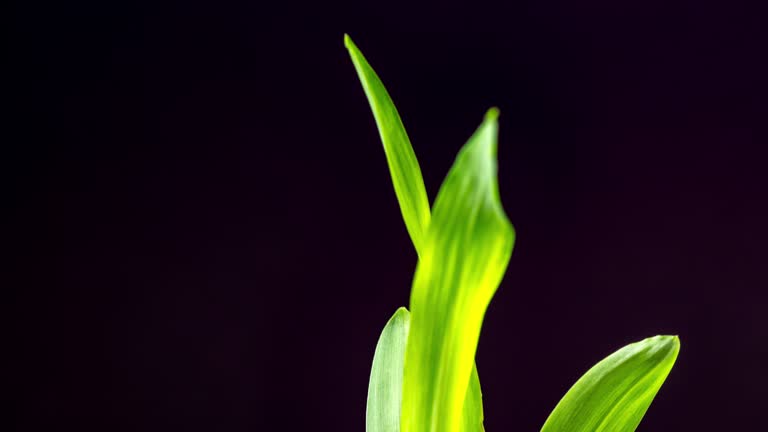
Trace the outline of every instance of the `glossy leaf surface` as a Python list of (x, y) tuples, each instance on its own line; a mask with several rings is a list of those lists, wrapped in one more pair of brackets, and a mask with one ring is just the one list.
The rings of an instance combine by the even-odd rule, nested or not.
[(349, 36), (345, 35), (344, 41), (354, 65), (368, 100), (375, 119), (384, 148), (394, 188), (407, 229), (417, 252), (421, 250), (426, 230), (430, 220), (429, 203), (419, 165), (400, 117), (386, 89), (378, 76)]
[[(416, 157), (396, 109), (383, 84), (349, 36), (345, 35), (345, 43), (357, 71), (377, 123), (387, 156), (391, 175), (402, 214), (417, 252), (421, 254), (424, 234), (430, 219), (427, 197), (420, 169)], [(399, 422), (396, 429), (392, 429), (391, 416), (400, 414), (400, 406), (395, 414), (392, 402), (395, 398), (390, 394), (384, 394), (382, 389), (396, 390), (392, 378), (398, 370), (402, 375), (402, 361), (394, 361), (391, 353), (379, 355), (380, 351), (404, 352), (405, 346), (399, 347), (393, 344), (401, 341), (385, 335), (389, 330), (385, 328), (377, 346), (369, 385), (367, 427), (367, 431), (399, 431)], [(473, 368), (462, 412), (462, 430), (468, 432), (483, 432), (483, 411), (481, 387), (476, 367)], [(396, 315), (401, 314), (402, 321), (409, 319), (407, 310), (400, 308)], [(395, 161), (412, 161), (413, 168), (409, 169), (402, 168), (412, 163), (392, 163)], [(395, 315), (387, 326), (396, 325)], [(399, 131), (394, 135), (387, 130)], [(385, 412), (386, 406), (391, 411)]]
[(408, 311), (401, 307), (395, 313), (388, 322), (381, 334), (376, 347), (369, 382), (366, 415), (366, 432), (399, 432), (402, 392), (403, 366), (410, 319)]
[(514, 231), (501, 206), (496, 178), (497, 110), (490, 110), (479, 128), (462, 149), (439, 191), (412, 287), (410, 307), (411, 324), (406, 353), (401, 424), (402, 432), (456, 432), (462, 429), (461, 414), (469, 384), (481, 326), (485, 311), (505, 272), (514, 243)]
[(475, 365), (472, 370), (462, 413), (462, 432), (484, 432), (484, 427), (483, 423), (484, 417), (482, 395), (478, 373)]
[[(461, 151), (441, 189), (431, 215), (419, 166), (397, 110), (381, 81), (349, 37), (345, 35), (345, 42), (371, 107), (383, 144), (396, 194), (406, 226), (420, 258), (411, 296), (412, 315), (404, 308), (399, 309), (388, 323), (379, 339), (370, 378), (366, 421), (368, 432), (478, 432), (483, 431), (483, 410), (479, 379), (473, 361), (485, 311), (504, 273), (514, 242), (514, 232), (500, 205), (496, 181), (496, 111), (491, 109), (482, 125)], [(556, 407), (543, 427), (542, 432), (634, 431), (672, 367), (680, 348), (677, 337), (658, 336), (625, 347), (599, 363), (577, 382)]]
[[(389, 320), (381, 334), (376, 347), (369, 382), (366, 415), (366, 432), (396, 432), (400, 430), (400, 418), (402, 394), (403, 367), (410, 319), (409, 311), (401, 306)], [(480, 384), (476, 369), (473, 369), (472, 375), (464, 406), (462, 419), (463, 431), (470, 432), (483, 432), (483, 411)]]
[(542, 428), (542, 432), (631, 432), (635, 430), (673, 366), (679, 351), (680, 345), (677, 336), (655, 336), (626, 346), (604, 359), (589, 370), (568, 392), (557, 405)]

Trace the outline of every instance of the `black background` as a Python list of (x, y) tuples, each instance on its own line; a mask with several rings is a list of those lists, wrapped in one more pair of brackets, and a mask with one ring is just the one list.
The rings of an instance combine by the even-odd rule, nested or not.
[(9, 184), (13, 322), (11, 399), (17, 430), (141, 431), (363, 430), (368, 372), (378, 332), (397, 307), (406, 304), (416, 259), (399, 213), (373, 119), (341, 39), (349, 31), (388, 87), (408, 128), (432, 199), (455, 154), (491, 105), (501, 107), (499, 159), (501, 199), (519, 234), (509, 270), (486, 316), (478, 354), (488, 431), (536, 431), (560, 397), (588, 367), (622, 345), (655, 334), (680, 334), (683, 351), (639, 430), (762, 430), (768, 397), (768, 295), (768, 267), (766, 6), (740, 2), (587, 2), (428, 3), (264, 4), (243, 1), (202, 3), (26, 2), (13, 5), (6, 34), (11, 109), (3, 152)]

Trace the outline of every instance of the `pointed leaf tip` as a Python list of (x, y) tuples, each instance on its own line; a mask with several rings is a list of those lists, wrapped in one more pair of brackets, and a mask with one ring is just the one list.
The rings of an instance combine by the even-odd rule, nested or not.
[[(405, 307), (399, 307), (388, 321), (381, 334), (375, 350), (374, 358), (371, 370), (366, 407), (366, 432), (399, 432), (402, 395), (402, 383), (405, 352), (410, 323), (410, 313)], [(462, 413), (463, 432), (483, 432), (483, 418), (482, 395), (477, 370), (473, 367), (472, 373)]]
[(377, 344), (371, 369), (366, 407), (366, 432), (399, 432), (402, 394), (402, 383), (405, 352), (410, 322), (409, 311), (401, 306), (389, 319), (380, 336)]
[(492, 107), (486, 112), (485, 116), (485, 120), (488, 121), (497, 121), (500, 114), (500, 110), (496, 107)]
[(678, 336), (655, 336), (626, 346), (600, 361), (578, 380), (557, 405), (542, 428), (542, 432), (632, 432), (636, 429), (673, 366), (679, 352), (680, 344)]
[(381, 80), (349, 36), (345, 34), (345, 43), (367, 98), (375, 120), (383, 146), (401, 213), (417, 253), (421, 254), (426, 229), (430, 221), (430, 208), (420, 168), (402, 121), (390, 96)]
[(433, 206), (432, 217), (413, 282), (410, 305), (411, 325), (406, 354), (401, 425), (401, 432), (462, 432), (461, 409), (465, 402), (484, 314), (505, 272), (514, 244), (514, 231), (503, 210), (497, 188), (495, 148), (497, 139), (497, 124), (493, 111), (463, 146), (443, 183)]

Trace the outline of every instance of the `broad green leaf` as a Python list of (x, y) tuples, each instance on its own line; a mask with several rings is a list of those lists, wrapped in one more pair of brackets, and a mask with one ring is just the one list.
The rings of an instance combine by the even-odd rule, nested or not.
[(380, 336), (375, 350), (369, 383), (366, 414), (366, 432), (399, 432), (402, 392), (403, 367), (405, 356), (405, 349), (408, 336), (409, 324), (409, 312), (401, 306), (387, 323)]
[(402, 432), (453, 432), (461, 430), (462, 407), (467, 393), (482, 322), (486, 309), (504, 274), (514, 244), (514, 231), (501, 207), (496, 176), (497, 119), (498, 111), (494, 109), (487, 114), (485, 120), (459, 153), (437, 196), (413, 284), (411, 295), (411, 327), (406, 349), (401, 426)]
[[(409, 313), (406, 308), (400, 307), (387, 323), (380, 336), (376, 348), (369, 382), (366, 415), (366, 432), (396, 432), (400, 430), (400, 421), (403, 369), (410, 318)], [(470, 432), (483, 432), (483, 411), (480, 384), (476, 368), (473, 368), (472, 374), (463, 411), (463, 431)]]
[(626, 346), (599, 362), (582, 377), (576, 383), (560, 401), (543, 426), (542, 432), (634, 432), (650, 404), (672, 368), (679, 352), (680, 344), (677, 336), (655, 336)]
[(421, 252), (426, 230), (430, 220), (429, 203), (419, 165), (399, 115), (384, 85), (349, 36), (345, 35), (344, 40), (372, 110), (384, 148), (386, 157), (392, 177), (393, 184), (407, 229), (417, 252)]

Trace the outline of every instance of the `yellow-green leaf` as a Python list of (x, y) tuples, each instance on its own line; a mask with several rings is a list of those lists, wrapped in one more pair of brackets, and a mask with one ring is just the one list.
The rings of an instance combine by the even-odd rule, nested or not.
[(484, 427), (483, 423), (484, 419), (484, 415), (480, 383), (478, 373), (475, 365), (472, 370), (462, 412), (462, 432), (484, 432)]
[[(417, 160), (396, 109), (383, 84), (354, 43), (345, 34), (345, 43), (359, 76), (375, 118), (384, 147), (396, 193), (406, 225), (417, 253), (421, 254), (425, 232), (430, 220), (430, 213), (425, 189)], [(375, 389), (387, 388), (396, 392), (392, 376), (397, 376), (396, 371), (402, 375), (402, 363), (393, 360), (391, 351), (396, 353), (405, 350), (405, 341), (393, 336), (393, 331), (409, 319), (406, 310), (401, 308), (390, 321), (382, 334), (377, 347), (369, 385), (369, 393), (367, 422), (369, 430), (384, 431), (390, 432), (399, 430), (399, 422), (396, 429), (392, 429), (391, 416), (400, 414), (400, 406), (394, 411), (393, 401), (401, 394), (384, 393)], [(473, 369), (462, 414), (463, 432), (483, 432), (483, 410), (481, 389), (476, 367)], [(401, 347), (396, 344), (400, 342), (404, 343)], [(387, 360), (375, 360), (380, 357)]]
[(384, 148), (394, 187), (405, 224), (417, 252), (421, 251), (426, 230), (430, 220), (429, 203), (419, 165), (400, 117), (388, 93), (380, 79), (348, 35), (345, 35), (344, 40), (373, 113)]
[(593, 367), (576, 383), (560, 401), (543, 426), (542, 432), (631, 432), (635, 430), (673, 366), (678, 354), (680, 346), (679, 339), (675, 336), (655, 336), (626, 346), (601, 361)]
[(413, 284), (411, 295), (411, 324), (406, 353), (401, 420), (401, 431), (406, 432), (456, 432), (462, 429), (461, 414), (468, 388), (481, 327), (485, 311), (505, 272), (514, 243), (514, 231), (501, 206), (496, 177), (497, 115), (496, 109), (490, 110), (482, 124), (459, 153), (437, 196)]
[[(387, 323), (380, 336), (376, 348), (369, 382), (366, 415), (366, 432), (398, 432), (400, 428), (400, 419), (402, 392), (403, 366), (410, 320), (409, 313), (406, 308), (400, 307)], [(473, 370), (463, 411), (463, 432), (483, 432), (483, 411), (480, 384), (476, 369)]]

